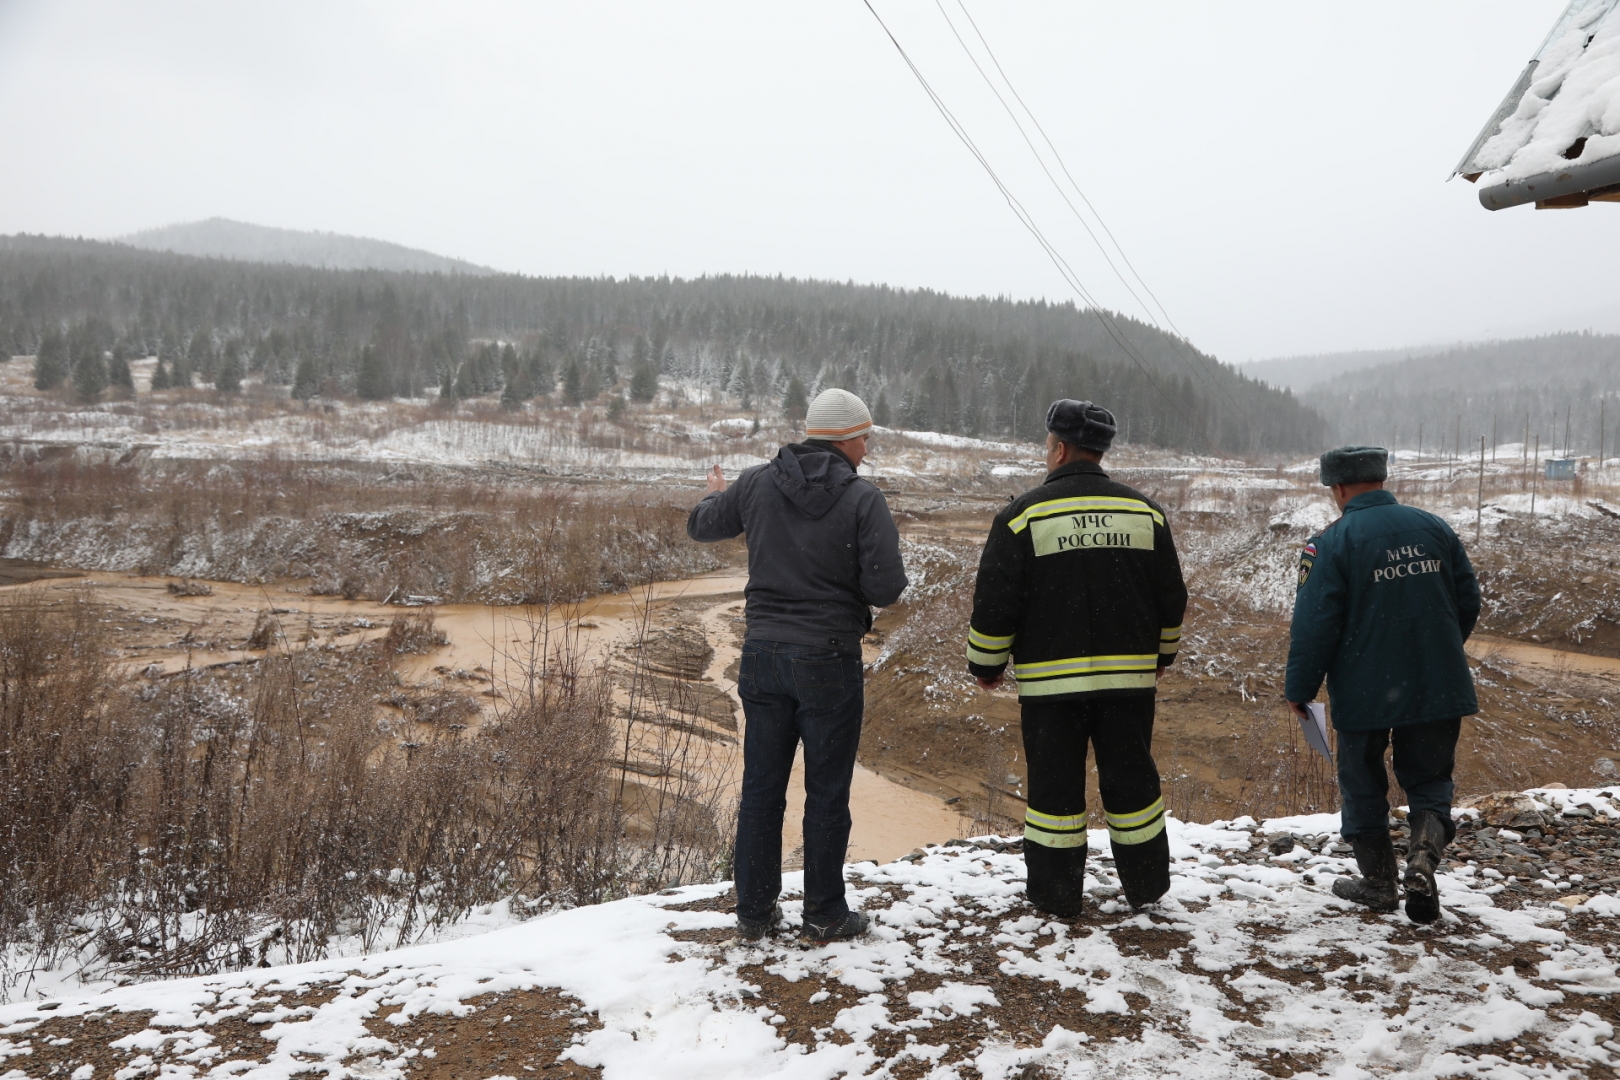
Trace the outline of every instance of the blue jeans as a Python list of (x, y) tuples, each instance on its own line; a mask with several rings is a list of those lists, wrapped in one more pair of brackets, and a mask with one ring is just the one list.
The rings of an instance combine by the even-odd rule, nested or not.
[(1381, 729), (1358, 731), (1336, 730), (1338, 777), (1341, 795), (1341, 835), (1345, 840), (1388, 833), (1388, 780), (1384, 765), (1384, 750), (1393, 743), (1393, 766), (1397, 781), (1408, 796), (1410, 812), (1430, 811), (1441, 817), (1449, 837), (1454, 831), (1451, 815), (1455, 750), (1460, 732), (1460, 718)]
[(740, 659), (739, 690), (746, 722), (743, 747), (744, 769), (738, 819), (735, 861), (738, 918), (758, 922), (767, 919), (781, 888), (781, 838), (789, 779), (798, 743), (804, 744), (806, 798), (803, 813), (805, 918), (820, 923), (840, 919), (847, 913), (843, 869), (850, 827), (849, 796), (861, 729), (864, 701), (861, 657), (800, 644), (746, 640)]

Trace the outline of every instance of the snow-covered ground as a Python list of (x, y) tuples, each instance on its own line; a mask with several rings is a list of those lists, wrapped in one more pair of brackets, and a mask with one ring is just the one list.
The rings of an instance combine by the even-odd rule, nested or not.
[[(1092, 909), (1079, 920), (1050, 921), (1023, 903), (1021, 856), (993, 837), (930, 848), (892, 864), (851, 867), (853, 902), (874, 915), (874, 931), (860, 941), (808, 949), (785, 935), (751, 946), (733, 938), (722, 886), (701, 886), (556, 914), (476, 937), (358, 958), (119, 988), (99, 995), (0, 1007), (0, 1078), (52, 1075), (90, 1076), (398, 1077), (414, 1075), (446, 1051), (433, 1018), (467, 1015), (490, 996), (552, 987), (578, 1002), (560, 1057), (614, 1078), (831, 1078), (843, 1075), (962, 1077), (1520, 1077), (1606, 1076), (1620, 1061), (1609, 1001), (1620, 991), (1613, 940), (1620, 899), (1576, 881), (1549, 880), (1528, 894), (1494, 869), (1458, 864), (1441, 876), (1444, 920), (1428, 929), (1333, 899), (1329, 885), (1352, 867), (1337, 843), (1334, 814), (1262, 822), (1172, 823), (1173, 889), (1155, 909), (1135, 913), (1120, 900), (1108, 860), (1093, 857)], [(1564, 813), (1587, 829), (1620, 821), (1613, 792), (1553, 790), (1531, 793), (1550, 818)], [(511, 1064), (435, 1075), (520, 1076), (530, 1073), (521, 1024), (501, 1030), (494, 1005), (486, 1022)], [(223, 1031), (246, 1020), (259, 1032), (261, 1055), (228, 1054)], [(122, 1057), (119, 1070), (71, 1064), (109, 1045)], [(63, 1044), (61, 1034), (88, 1015), (106, 1026)], [(791, 875), (784, 907), (791, 925), (800, 910)], [(1091, 833), (1093, 852), (1107, 852), (1106, 832)]]

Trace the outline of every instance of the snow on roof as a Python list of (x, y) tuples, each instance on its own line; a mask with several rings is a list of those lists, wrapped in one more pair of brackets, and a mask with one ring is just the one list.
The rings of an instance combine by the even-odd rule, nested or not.
[(1480, 203), (1492, 210), (1534, 201), (1540, 208), (1584, 206), (1591, 200), (1620, 201), (1620, 0), (1573, 0), (1453, 173), (1480, 182)]

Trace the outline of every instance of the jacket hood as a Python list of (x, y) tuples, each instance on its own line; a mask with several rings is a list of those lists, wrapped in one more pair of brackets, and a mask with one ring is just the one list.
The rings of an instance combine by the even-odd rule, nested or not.
[(856, 480), (857, 475), (847, 459), (836, 451), (804, 444), (786, 444), (771, 463), (769, 474), (784, 496), (801, 512), (813, 520), (821, 518), (838, 502), (847, 487)]

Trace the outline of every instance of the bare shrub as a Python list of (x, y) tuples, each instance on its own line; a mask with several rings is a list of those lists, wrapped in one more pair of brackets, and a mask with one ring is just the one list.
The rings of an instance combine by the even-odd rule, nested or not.
[(0, 599), (0, 953), (27, 927), (33, 926), (39, 952), (48, 957), (57, 953), (74, 920), (101, 897), (104, 867), (120, 855), (126, 834), (135, 732), (110, 698), (111, 680), (98, 613), (84, 591), (65, 604), (49, 604), (41, 591), (26, 589)]
[(432, 609), (424, 609), (414, 614), (397, 616), (392, 622), (384, 639), (384, 647), (387, 652), (394, 654), (406, 653), (425, 654), (448, 644), (449, 640), (445, 632), (436, 626)]
[(636, 737), (634, 755), (659, 764), (657, 775), (627, 782), (608, 673), (585, 665), (577, 634), (542, 634), (534, 665), (500, 693), (501, 711), (478, 725), (438, 721), (475, 715), (461, 694), (430, 693), (423, 709), (392, 713), (382, 707), (400, 696), (390, 662), (401, 642), (438, 640), (429, 612), (404, 618), (398, 635), (352, 647), (275, 648), (257, 664), (194, 670), (131, 684), (121, 683), (105, 657), (96, 609), (83, 593), (72, 605), (45, 606), (38, 592), (0, 598), (0, 870), (0, 955), (16, 965), (0, 974), (0, 997), (25, 989), (28, 968), (65, 962), (104, 977), (189, 974), (324, 956), (334, 940), (356, 940), (366, 949), (403, 944), (482, 905), (509, 898), (531, 908), (585, 904), (729, 871), (729, 790), (705, 756), (712, 743), (691, 733), (696, 705), (677, 691), (640, 702), (651, 738)]

